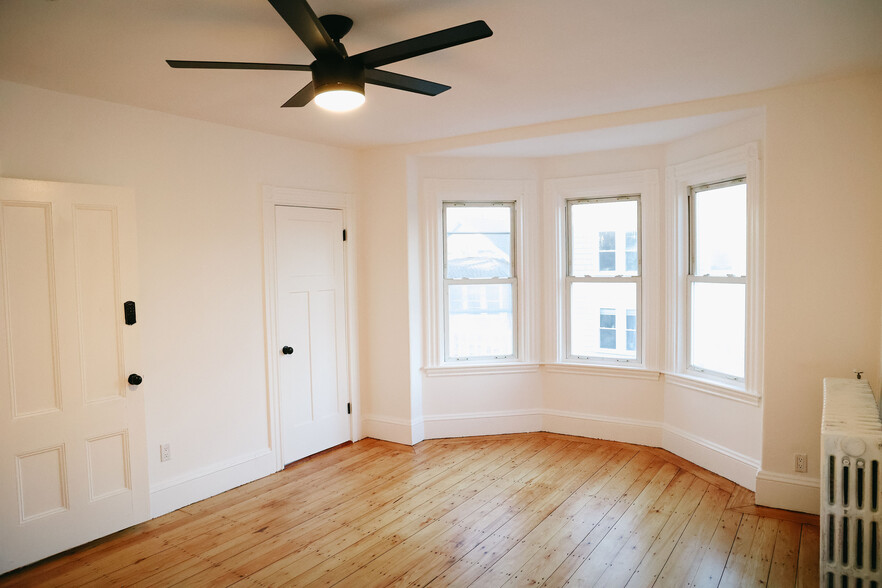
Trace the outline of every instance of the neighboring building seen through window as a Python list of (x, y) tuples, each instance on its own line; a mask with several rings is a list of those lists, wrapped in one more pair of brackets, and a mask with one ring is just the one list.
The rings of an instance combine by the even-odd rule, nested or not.
[(574, 359), (607, 359), (619, 361), (639, 361), (638, 348), (637, 310), (640, 285), (639, 241), (639, 196), (615, 197), (567, 201), (568, 236), (568, 271), (567, 276), (568, 346), (567, 357)]
[(747, 184), (742, 179), (690, 187), (689, 195), (690, 243), (689, 298), (689, 369), (743, 381), (745, 372), (745, 301), (747, 277)]
[(515, 340), (516, 275), (513, 262), (514, 236), (513, 226), (514, 203), (461, 203), (445, 202), (443, 206), (444, 244), (445, 342), (446, 357), (450, 360), (489, 359), (511, 358), (516, 355)]

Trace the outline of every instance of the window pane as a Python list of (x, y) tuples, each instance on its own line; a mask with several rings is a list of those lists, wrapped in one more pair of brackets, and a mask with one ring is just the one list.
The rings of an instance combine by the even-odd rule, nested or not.
[(616, 345), (616, 314), (615, 309), (601, 308), (599, 317), (600, 335), (600, 348), (605, 349), (615, 349)]
[(450, 358), (511, 356), (514, 352), (512, 297), (512, 284), (484, 284), (482, 285), (449, 285), (448, 290), (448, 350)]
[(615, 329), (616, 325), (616, 316), (615, 309), (601, 308), (600, 311), (599, 323), (601, 328), (610, 328)]
[[(612, 276), (618, 274), (632, 276), (638, 274), (636, 253), (637, 249), (638, 204), (636, 200), (617, 201), (612, 199), (608, 202), (575, 202), (570, 205), (570, 253), (571, 275), (579, 277), (584, 276)], [(635, 257), (629, 262), (625, 251), (633, 251)]]
[(636, 310), (632, 309), (626, 310), (626, 350), (636, 350)]
[(716, 372), (740, 378), (744, 378), (745, 340), (745, 284), (739, 284), (694, 282), (692, 286), (691, 347), (692, 367)]
[(570, 297), (570, 355), (578, 357), (598, 357), (636, 359), (636, 349), (628, 349), (626, 329), (621, 328), (627, 324), (627, 311), (636, 307), (637, 284), (627, 283), (573, 282), (571, 286)]
[(615, 272), (615, 251), (610, 251), (608, 252), (600, 252), (598, 255), (598, 269), (602, 272)]
[(729, 275), (742, 276), (746, 275), (746, 183), (741, 183), (733, 185), (700, 191), (693, 194), (694, 252), (694, 266), (692, 270), (693, 275), (725, 276)]
[(444, 208), (446, 217), (446, 266), (448, 279), (470, 278), (477, 279), (512, 277), (511, 254), (511, 206), (490, 206), (484, 207), (458, 206)]
[(626, 271), (633, 274), (637, 274), (638, 268), (637, 239), (637, 231), (630, 231), (625, 233), (625, 265)]
[(637, 252), (626, 251), (626, 272), (630, 275), (636, 274), (638, 270), (638, 261)]

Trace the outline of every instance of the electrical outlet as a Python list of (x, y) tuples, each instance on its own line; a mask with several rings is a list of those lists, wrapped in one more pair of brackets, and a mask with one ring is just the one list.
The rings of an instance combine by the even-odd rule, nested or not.
[(170, 443), (165, 443), (160, 446), (160, 461), (163, 462), (171, 460), (170, 447)]
[(807, 462), (807, 454), (797, 453), (794, 456), (794, 471), (801, 473), (805, 473), (808, 471)]

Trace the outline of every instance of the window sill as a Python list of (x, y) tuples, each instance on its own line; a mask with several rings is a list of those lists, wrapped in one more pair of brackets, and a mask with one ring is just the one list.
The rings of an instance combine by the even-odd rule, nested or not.
[(550, 373), (558, 373), (584, 375), (591, 375), (607, 377), (616, 377), (645, 380), (657, 381), (660, 376), (660, 372), (640, 367), (622, 366), (614, 366), (574, 363), (552, 363), (543, 365), (544, 370)]
[(727, 385), (723, 383), (686, 375), (665, 372), (665, 378), (666, 382), (688, 389), (758, 407), (760, 403), (760, 396), (750, 393), (739, 387)]
[(427, 377), (450, 376), (502, 374), (536, 372), (539, 368), (539, 364), (535, 363), (470, 363), (466, 365), (448, 365), (432, 367), (424, 367), (423, 371)]

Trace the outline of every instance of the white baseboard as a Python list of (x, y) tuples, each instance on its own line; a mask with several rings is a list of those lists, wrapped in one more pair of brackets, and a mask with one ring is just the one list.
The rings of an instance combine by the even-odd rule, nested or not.
[(414, 445), (425, 438), (422, 419), (412, 421), (375, 415), (363, 415), (361, 421), (361, 436), (407, 445)]
[[(759, 461), (677, 428), (659, 422), (554, 410), (534, 410), (487, 413), (468, 413), (425, 416), (425, 438), (461, 437), (537, 431), (541, 431), (623, 442), (662, 448), (752, 490), (756, 489)], [(796, 508), (792, 505), (783, 508)]]
[(424, 417), (425, 429), (425, 436), (429, 439), (517, 433), (541, 431), (543, 422), (542, 411), (536, 409), (532, 410), (508, 411), (443, 415), (433, 415)]
[(555, 410), (544, 410), (542, 431), (600, 439), (624, 442), (655, 447), (661, 446), (662, 438), (662, 426), (660, 422), (570, 412)]
[(150, 492), (150, 517), (154, 518), (271, 474), (276, 471), (275, 457), (273, 452), (267, 448), (246, 456), (240, 456), (230, 460), (208, 466), (170, 480), (151, 485)]
[(759, 505), (815, 514), (820, 514), (820, 478), (782, 474), (765, 470), (760, 470), (756, 477), (756, 504)]
[(756, 490), (757, 474), (760, 468), (759, 461), (720, 445), (692, 434), (676, 427), (665, 424), (663, 434), (663, 448), (700, 466), (726, 478), (750, 490)]

